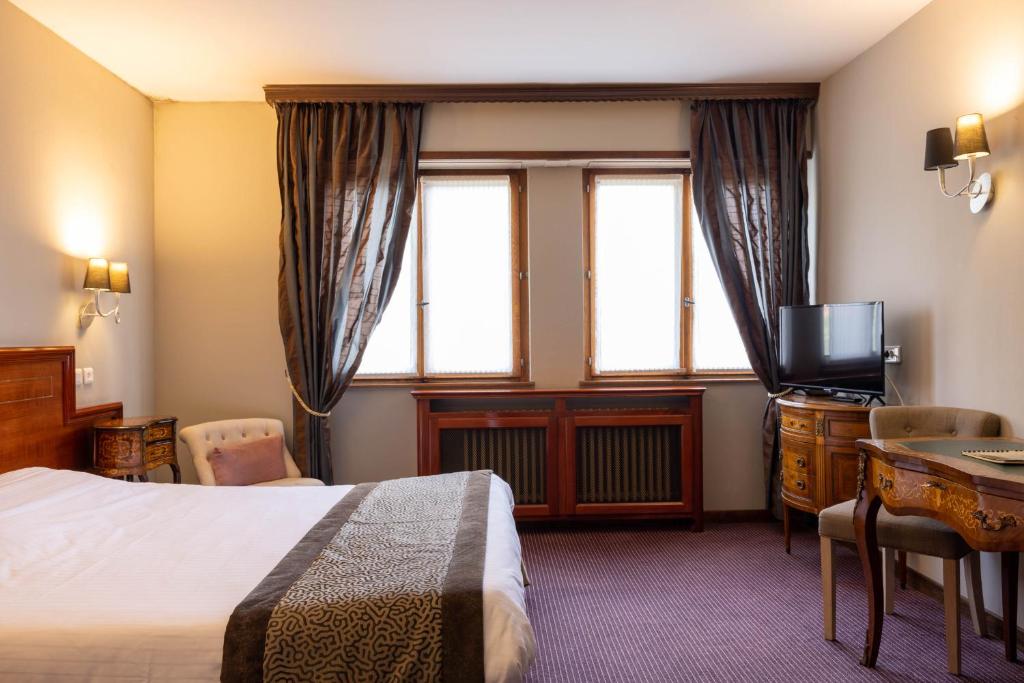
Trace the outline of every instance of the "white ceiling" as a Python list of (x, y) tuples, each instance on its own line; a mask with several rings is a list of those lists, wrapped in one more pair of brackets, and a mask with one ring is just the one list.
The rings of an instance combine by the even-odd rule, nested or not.
[(261, 100), (264, 83), (675, 82), (818, 81), (832, 74), (927, 4), (929, 0), (533, 0), (41, 0), (11, 0), (16, 5), (149, 97), (200, 101)]

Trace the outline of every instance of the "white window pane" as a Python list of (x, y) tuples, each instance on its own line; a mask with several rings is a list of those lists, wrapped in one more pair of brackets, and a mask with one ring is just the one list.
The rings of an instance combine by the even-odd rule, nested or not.
[(356, 375), (413, 375), (417, 373), (416, 314), (416, 257), (415, 237), (416, 229), (414, 223), (407, 240), (401, 270), (396, 288), (380, 322), (372, 334)]
[(693, 308), (693, 362), (696, 370), (750, 370), (750, 364), (741, 338), (696, 215), (694, 210), (692, 217), (693, 284), (695, 304)]
[(422, 184), (424, 244), (424, 297), (428, 304), (425, 308), (425, 361), (427, 374), (511, 374), (513, 370), (512, 347), (511, 232), (511, 189), (508, 177), (467, 177), (457, 178), (425, 178)]
[(680, 368), (680, 312), (682, 175), (652, 177), (598, 177), (595, 184), (594, 251), (593, 265), (595, 349), (594, 368), (596, 372), (676, 370)]

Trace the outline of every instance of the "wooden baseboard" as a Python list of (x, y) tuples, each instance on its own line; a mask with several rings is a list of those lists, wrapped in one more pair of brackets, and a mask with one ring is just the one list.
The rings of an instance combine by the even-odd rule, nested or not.
[[(937, 582), (908, 566), (907, 571), (907, 586), (924, 594), (941, 603), (943, 599), (943, 590), (941, 585)], [(985, 609), (985, 627), (987, 635), (994, 638), (1002, 638), (1002, 618)], [(1018, 628), (1018, 651), (1024, 651), (1024, 628)], [(965, 597), (961, 596), (961, 612), (966, 613), (968, 609), (968, 603)]]
[(706, 523), (732, 523), (755, 522), (772, 522), (774, 519), (770, 511), (765, 509), (741, 509), (739, 510), (713, 510), (704, 512), (704, 519)]

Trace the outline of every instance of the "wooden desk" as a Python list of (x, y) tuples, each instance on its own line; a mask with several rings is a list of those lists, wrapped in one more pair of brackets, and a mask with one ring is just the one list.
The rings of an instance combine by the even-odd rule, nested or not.
[(882, 504), (892, 514), (928, 516), (944, 522), (954, 529), (976, 550), (1001, 553), (1003, 626), (1006, 659), (1016, 661), (1016, 642), (1019, 553), (1024, 550), (1024, 465), (1008, 466), (993, 464), (961, 455), (963, 449), (994, 448), (1024, 448), (1024, 442), (1000, 438), (942, 439), (931, 437), (893, 440), (859, 440), (858, 493), (854, 522), (857, 544), (868, 588), (869, 621), (862, 664), (872, 668), (876, 663), (881, 636), (883, 619), (882, 571), (876, 532), (877, 513)]

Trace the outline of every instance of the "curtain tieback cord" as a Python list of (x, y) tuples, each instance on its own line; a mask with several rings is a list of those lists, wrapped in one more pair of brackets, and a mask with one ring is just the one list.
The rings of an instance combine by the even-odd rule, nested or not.
[(302, 398), (294, 385), (286, 367), (285, 376), (294, 397), (303, 409), (310, 415), (322, 418), (329, 418), (331, 414), (331, 411), (323, 412), (319, 412), (312, 409)]

